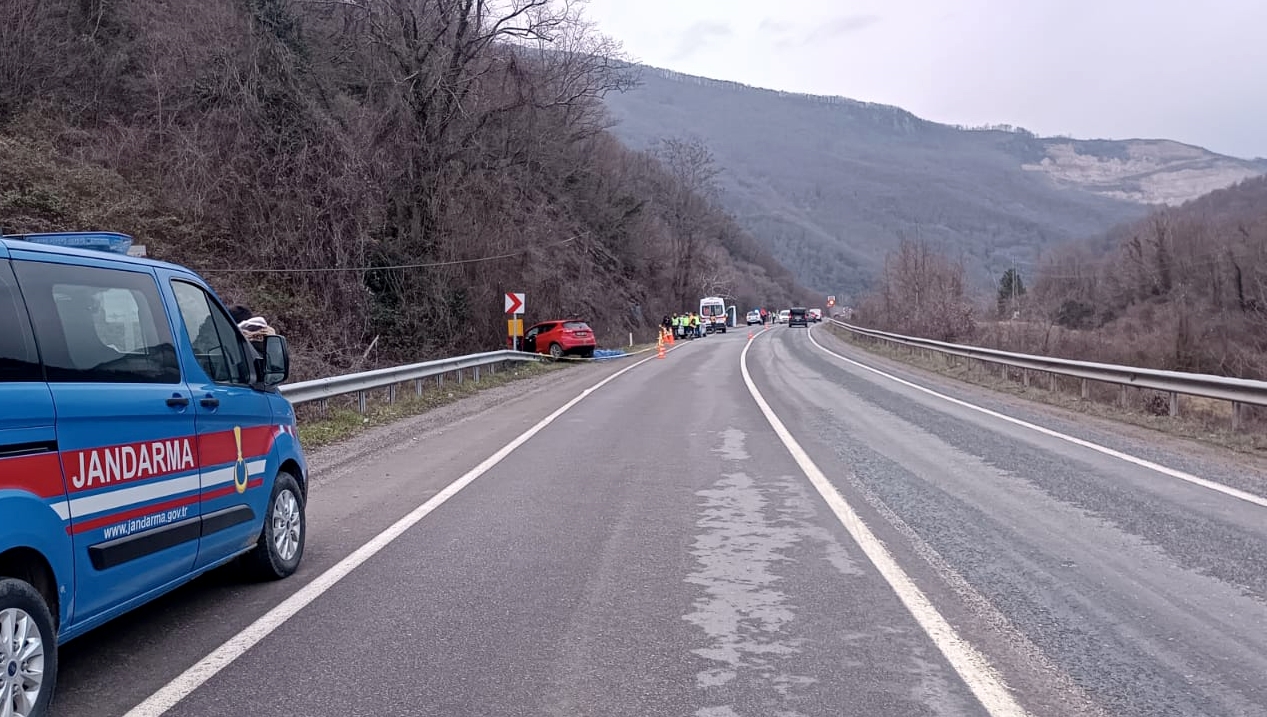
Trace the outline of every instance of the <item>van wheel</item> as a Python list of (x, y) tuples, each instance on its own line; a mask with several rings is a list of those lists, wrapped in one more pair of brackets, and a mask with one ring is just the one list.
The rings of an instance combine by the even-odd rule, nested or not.
[(563, 349), (560, 344), (556, 343), (552, 343), (549, 348), (550, 355), (556, 359), (561, 358), (564, 354)]
[(57, 674), (57, 647), (52, 615), (46, 602), (35, 588), (20, 579), (0, 579), (0, 714), (14, 714), (29, 717), (42, 717), (47, 714), (55, 686)]
[(306, 519), (302, 494), (294, 477), (286, 471), (280, 471), (274, 483), (259, 541), (249, 557), (251, 571), (261, 580), (274, 580), (288, 577), (296, 571), (302, 557), (306, 536)]

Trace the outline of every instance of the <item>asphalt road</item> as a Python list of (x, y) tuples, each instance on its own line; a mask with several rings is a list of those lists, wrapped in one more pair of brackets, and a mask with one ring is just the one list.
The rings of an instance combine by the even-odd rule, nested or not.
[[(804, 330), (776, 327), (753, 340), (745, 358), (753, 384), (801, 451), (790, 451), (750, 393), (741, 370), (743, 332), (685, 344), (662, 360), (651, 359), (590, 393), (282, 622), (269, 617), (273, 608), (584, 391), (630, 364), (597, 363), (507, 386), (315, 455), (308, 549), (299, 575), (279, 583), (255, 586), (224, 570), (64, 647), (57, 715), (118, 715), (157, 704), (149, 697), (264, 615), (254, 646), (226, 657), (173, 706), (167, 715), (504, 715), (762, 717), (837, 715), (1267, 715), (1267, 509), (946, 401), (829, 355)], [(821, 346), (954, 397), (1164, 465), (1263, 495), (1267, 486), (1259, 464), (924, 376), (855, 351), (816, 326), (811, 334)], [(815, 466), (858, 521), (847, 526), (806, 476), (805, 465)], [(879, 544), (903, 579), (869, 559)], [(980, 695), (992, 678), (1008, 686), (1002, 700)], [(856, 540), (860, 526), (879, 541)]]

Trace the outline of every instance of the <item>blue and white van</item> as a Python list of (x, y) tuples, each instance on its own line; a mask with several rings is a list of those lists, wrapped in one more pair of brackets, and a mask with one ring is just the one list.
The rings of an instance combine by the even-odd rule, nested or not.
[(270, 335), (257, 349), (244, 338), (214, 293), (200, 277), (183, 267), (125, 255), (131, 238), (112, 233), (0, 236), (0, 714), (45, 715), (57, 678), (57, 646), (214, 568), (241, 557), (263, 578), (283, 578), (297, 570), (304, 549), (307, 470), (297, 438), (294, 409), (274, 388), (286, 379), (290, 363), (284, 338)]

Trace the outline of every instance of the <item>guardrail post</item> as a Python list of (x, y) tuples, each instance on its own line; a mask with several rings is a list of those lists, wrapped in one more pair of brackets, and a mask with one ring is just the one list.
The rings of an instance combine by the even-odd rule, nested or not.
[(365, 414), (367, 411), (367, 395), (366, 391), (357, 391), (358, 410), (361, 414)]
[(480, 366), (476, 365), (478, 366), (473, 367), (473, 380), (478, 383), (480, 380)]
[(1242, 420), (1242, 403), (1233, 400), (1232, 405), (1232, 430), (1235, 432), (1241, 430)]
[(436, 374), (436, 378), (437, 388), (442, 387), (444, 380), (444, 372)]
[(1059, 388), (1058, 374), (1053, 372), (1048, 374), (1049, 376), (1049, 391), (1053, 392), (1057, 392)]
[(421, 397), (423, 394), (423, 382), (421, 378), (414, 380), (415, 388), (415, 393), (417, 397)]
[(1022, 382), (1024, 387), (1029, 388), (1030, 386), (1030, 371), (1027, 367), (1022, 370)]
[(327, 417), (328, 413), (328, 399), (323, 399), (318, 400), (318, 409), (321, 416), (323, 418)]
[(1081, 384), (1080, 391), (1082, 400), (1089, 400), (1089, 383), (1087, 378), (1081, 379)]
[(392, 405), (395, 401), (397, 388), (396, 384), (391, 384), (393, 385), (388, 386), (387, 397), (387, 402)]
[(456, 381), (458, 385), (462, 384), (464, 377), (464, 371), (460, 368), (456, 370)]
[(1121, 384), (1119, 391), (1119, 403), (1122, 408), (1126, 408), (1128, 405), (1128, 386), (1125, 384)]
[(1177, 417), (1179, 413), (1178, 393), (1171, 391), (1169, 397), (1169, 415), (1172, 417)]

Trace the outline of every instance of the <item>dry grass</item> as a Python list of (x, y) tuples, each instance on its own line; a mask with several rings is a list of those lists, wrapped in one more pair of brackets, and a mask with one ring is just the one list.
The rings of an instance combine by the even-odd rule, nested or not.
[(1032, 401), (1154, 430), (1170, 435), (1191, 439), (1241, 452), (1256, 453), (1267, 451), (1267, 412), (1257, 407), (1242, 406), (1242, 429), (1234, 433), (1231, 428), (1232, 407), (1229, 402), (1193, 396), (1179, 396), (1179, 416), (1169, 417), (1169, 395), (1128, 387), (1125, 407), (1121, 402), (1122, 393), (1119, 386), (1090, 382), (1088, 399), (1081, 398), (1081, 382), (1077, 379), (1056, 377), (1056, 390), (1052, 391), (1050, 375), (1030, 371), (1030, 386), (1024, 386), (1023, 372), (1017, 369), (1006, 372), (1000, 367), (943, 355), (910, 350), (896, 345), (859, 339), (849, 332), (831, 327), (832, 331), (840, 338), (866, 351), (944, 376)]

